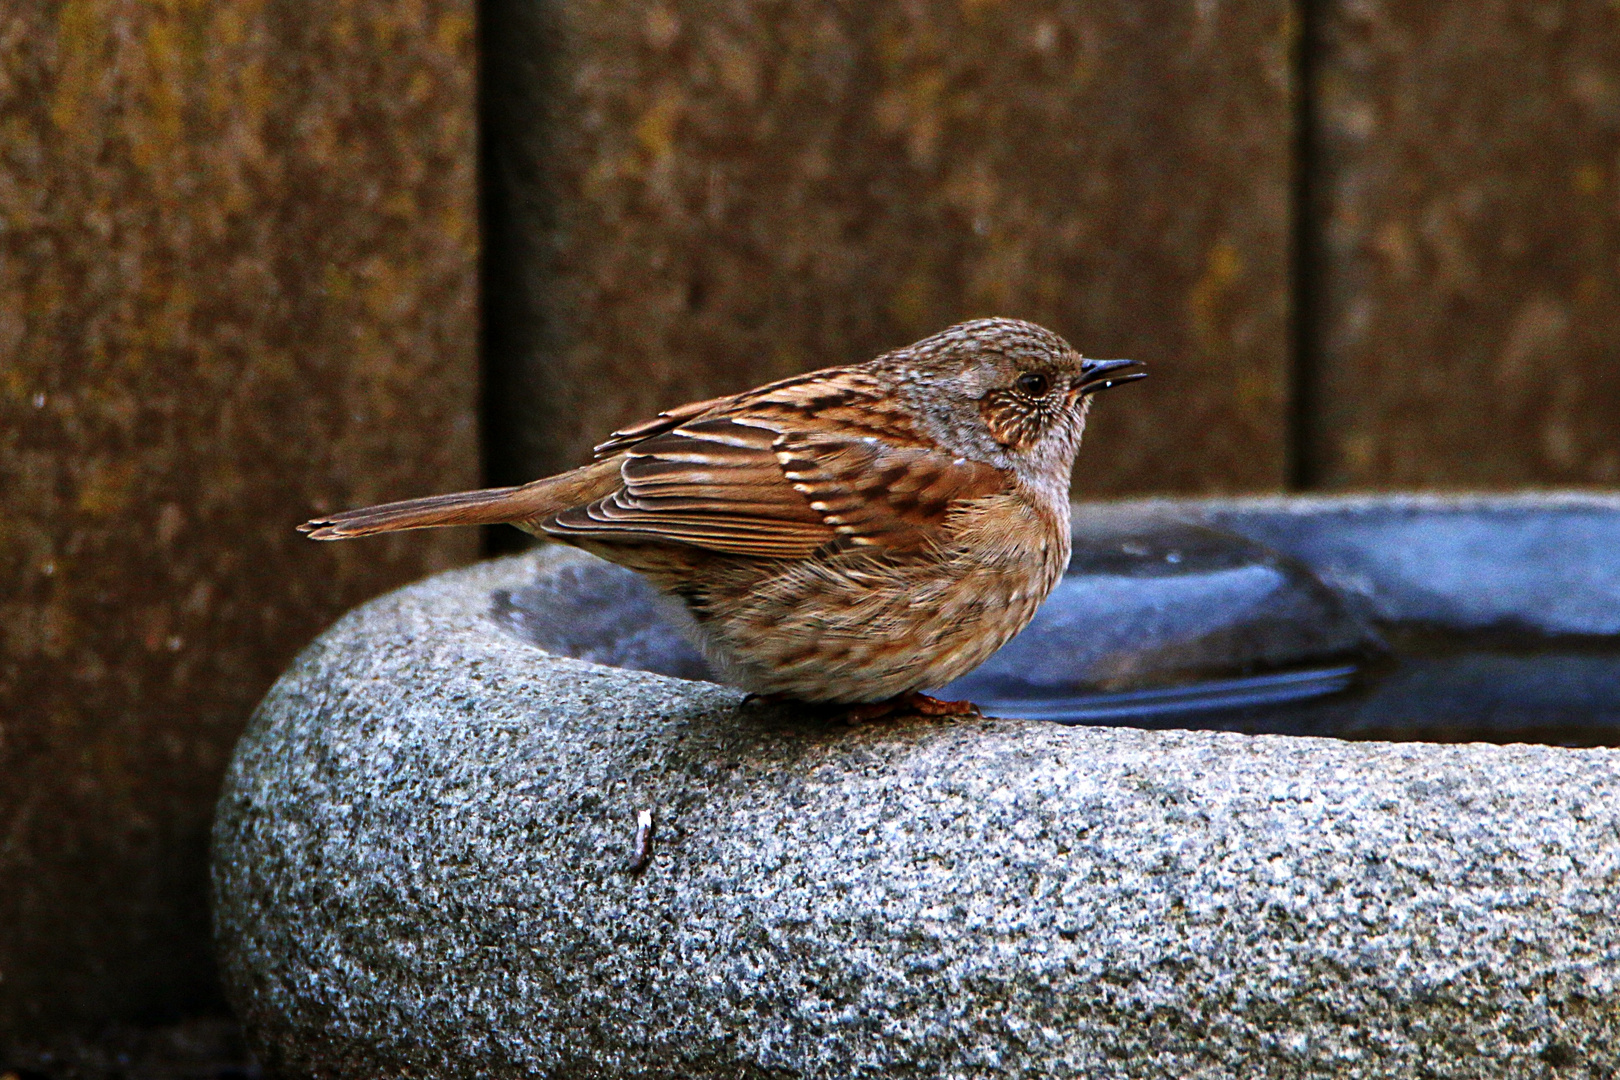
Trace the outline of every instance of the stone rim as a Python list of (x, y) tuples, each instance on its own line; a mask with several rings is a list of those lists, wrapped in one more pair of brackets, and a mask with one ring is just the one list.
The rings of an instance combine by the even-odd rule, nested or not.
[[(570, 557), (547, 552), (446, 574), (382, 598), (346, 617), (303, 655), (262, 706), (230, 770), (215, 834), (216, 913), (221, 955), (233, 999), (267, 1061), (320, 1073), (468, 1075), (494, 1068), (613, 1075), (849, 1075), (880, 1062), (936, 1075), (1038, 1075), (1052, 1066), (1136, 1076), (1117, 1054), (1191, 1069), (1213, 1030), (1245, 1061), (1297, 1068), (1354, 1050), (1375, 1076), (1424, 1064), (1422, 1030), (1462, 1043), (1454, 1074), (1527, 1066), (1570, 1052), (1591, 1065), (1608, 1061), (1620, 1010), (1612, 977), (1620, 930), (1611, 914), (1620, 872), (1620, 753), (1547, 747), (1362, 743), (1294, 737), (1059, 728), (1039, 723), (895, 726), (851, 733), (770, 716), (737, 722), (734, 690), (548, 656), (492, 630), (464, 599), (517, 568)], [(433, 764), (425, 791), (448, 801), (436, 817), (385, 787), (426, 781), (376, 763), (355, 695), (384, 676), (428, 681), (390, 699), (413, 717), (392, 744), (433, 748), (432, 718), (463, 717), (472, 686), (513, 695), (490, 743), (531, 738), (536, 753), (573, 753), (565, 791), (535, 797), (572, 815), (572, 836), (538, 835), (531, 847), (567, 864), (567, 881), (550, 892), (597, 966), (583, 980), (552, 974), (550, 989), (512, 985), (535, 1037), (491, 1021), (481, 1034), (435, 1026), (428, 984), (411, 980), (352, 882), (374, 872), (400, 902), (402, 881), (441, 889), (394, 920), (396, 930), (461, 895), (435, 871), (319, 862), (310, 852), (334, 855), (344, 815), (316, 821), (306, 799), (360, 769), (383, 786), (359, 814), (414, 817), (439, 854), (487, 833), (477, 802), (452, 798), (470, 785), (509, 810), (501, 773)], [(878, 805), (917, 798), (921, 823), (1010, 760), (1025, 791), (1009, 790), (1018, 812), (982, 820), (977, 843), (997, 846), (994, 865), (1052, 866), (1058, 842), (1124, 869), (1094, 889), (1065, 871), (1000, 922), (987, 913), (973, 931), (1001, 968), (948, 959), (929, 971), (929, 948), (949, 927), (906, 938), (920, 916), (885, 913), (893, 876), (863, 879), (875, 892), (833, 895), (813, 881), (775, 879), (824, 847), (871, 836), (872, 851), (915, 852), (891, 822), (851, 804), (844, 827), (783, 824), (758, 797), (792, 780), (806, 813), (815, 812), (817, 770), (840, 769)], [(792, 998), (845, 961), (885, 973), (885, 953), (828, 954), (772, 907), (774, 895), (814, 921), (818, 909), (869, 922), (867, 934), (914, 966), (923, 991), (903, 999), (881, 977), (857, 1014), (805, 1007)], [(946, 989), (1007, 986), (1013, 1024), (987, 1027), (949, 1003)], [(668, 838), (644, 876), (625, 867), (640, 805), (656, 806)], [(347, 686), (335, 679), (380, 626), (397, 630), (395, 651)], [(761, 905), (753, 925), (728, 924), (700, 889), (723, 885)], [(291, 943), (288, 917), (311, 915), (348, 966), (334, 972), (318, 949)], [(468, 907), (467, 941), (523, 931), (502, 925), (501, 904)], [(762, 1015), (769, 1036), (715, 1037), (702, 1019)], [(481, 970), (467, 950), (434, 970), (451, 997)], [(673, 1003), (676, 1035), (657, 1034), (634, 988)], [(1410, 925), (1369, 937), (1361, 920), (1367, 904), (1400, 910)], [(1244, 948), (1291, 977), (1246, 989)], [(1043, 1014), (1063, 1018), (1065, 1039), (1054, 1047), (1026, 1036)], [(722, 972), (718, 991), (666, 962), (678, 944), (697, 970)], [(318, 720), (273, 744), (291, 702)], [(1171, 860), (1169, 890), (1133, 858), (1147, 852)], [(636, 919), (662, 905), (689, 920), (674, 930)], [(1323, 897), (1360, 889), (1360, 908), (1328, 910)], [(754, 965), (750, 997), (726, 970)], [(1495, 1014), (1495, 1043), (1470, 1024)], [(1222, 510), (1255, 506), (1248, 500), (1196, 504)], [(455, 639), (458, 670), (438, 668)], [(521, 967), (537, 979), (561, 959)], [(1043, 971), (1059, 988), (1036, 994)], [(1359, 1020), (1335, 1020), (1323, 1001)], [(287, 749), (304, 756), (292, 775)]]

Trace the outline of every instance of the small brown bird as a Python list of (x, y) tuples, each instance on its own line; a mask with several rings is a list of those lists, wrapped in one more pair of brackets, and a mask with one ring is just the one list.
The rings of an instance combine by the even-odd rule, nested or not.
[(594, 463), (522, 486), (435, 496), (335, 514), (300, 526), (315, 539), (332, 540), (397, 530), (454, 525), (505, 523), (570, 544), (644, 574), (689, 610), (709, 660), (727, 681), (760, 695), (861, 706), (872, 716), (903, 708), (936, 715), (976, 711), (967, 702), (940, 702), (920, 694), (972, 670), (1024, 627), (1061, 576), (1070, 557), (1069, 478), (1093, 393), (1146, 375), (1133, 360), (1085, 360), (1057, 335), (1025, 321), (990, 318), (962, 324), (864, 364), (814, 371), (732, 396), (691, 403), (616, 433), (596, 448)]

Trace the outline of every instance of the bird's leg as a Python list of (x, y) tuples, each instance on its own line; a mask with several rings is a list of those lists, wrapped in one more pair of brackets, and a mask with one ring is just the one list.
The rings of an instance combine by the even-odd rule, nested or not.
[(909, 714), (927, 717), (983, 717), (983, 713), (973, 702), (964, 700), (948, 701), (935, 698), (920, 693), (912, 692), (883, 701), (849, 706), (843, 714), (844, 719), (852, 725), (885, 718), (898, 718)]

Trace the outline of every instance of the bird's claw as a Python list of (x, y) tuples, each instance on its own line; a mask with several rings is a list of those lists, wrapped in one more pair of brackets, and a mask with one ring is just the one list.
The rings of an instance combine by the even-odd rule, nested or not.
[(910, 693), (883, 701), (850, 706), (844, 713), (844, 720), (851, 725), (887, 718), (898, 718), (908, 715), (936, 718), (949, 717), (983, 718), (984, 714), (974, 702), (964, 700), (948, 701), (917, 693)]

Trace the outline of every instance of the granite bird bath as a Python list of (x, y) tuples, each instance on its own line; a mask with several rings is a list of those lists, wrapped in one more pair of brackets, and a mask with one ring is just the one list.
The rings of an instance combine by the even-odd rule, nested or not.
[[(1620, 601), (1620, 498), (1566, 497), (1195, 501), (1077, 508), (1077, 561), (1044, 620), (963, 684), (998, 712), (1083, 720), (898, 721), (853, 728), (800, 710), (746, 706), (740, 693), (714, 684), (638, 581), (579, 554), (551, 548), (434, 577), (358, 608), (311, 645), (266, 697), (238, 748), (218, 807), (213, 866), (218, 949), (228, 991), (262, 1059), (289, 1074), (326, 1076), (949, 1077), (1237, 1075), (1474, 1076), (1620, 1067), (1620, 752)], [(635, 858), (643, 812), (653, 818), (644, 861)], [(1535, 735), (1588, 748), (1507, 743)]]

